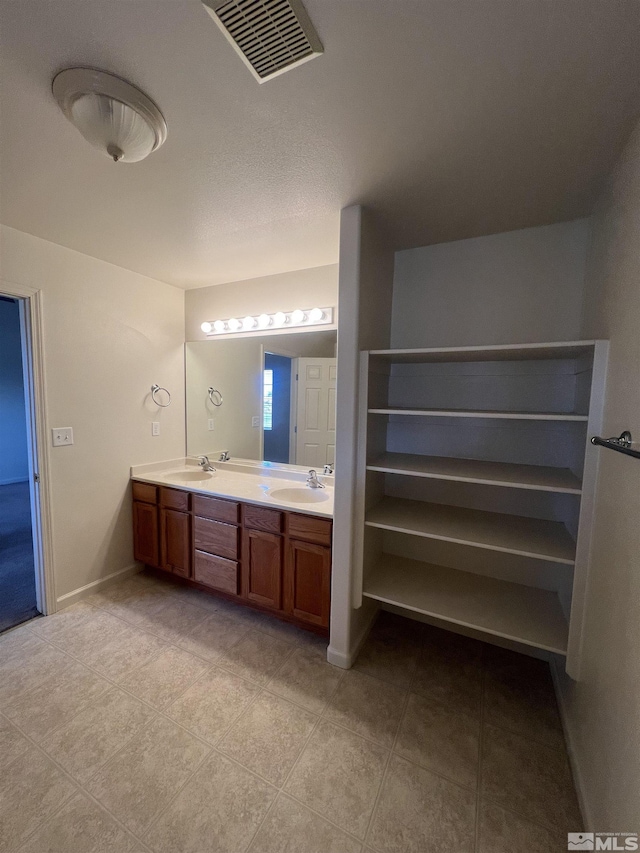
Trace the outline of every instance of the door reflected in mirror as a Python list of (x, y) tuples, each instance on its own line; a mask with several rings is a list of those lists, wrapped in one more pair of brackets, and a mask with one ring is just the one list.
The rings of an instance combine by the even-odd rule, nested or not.
[[(234, 458), (293, 464), (322, 469), (325, 464), (334, 464), (337, 366), (336, 359), (336, 330), (314, 332), (234, 338), (186, 343), (186, 410), (188, 455), (207, 455), (214, 461), (225, 450)], [(220, 406), (214, 405), (208, 393), (210, 386), (220, 391), (223, 402)]]

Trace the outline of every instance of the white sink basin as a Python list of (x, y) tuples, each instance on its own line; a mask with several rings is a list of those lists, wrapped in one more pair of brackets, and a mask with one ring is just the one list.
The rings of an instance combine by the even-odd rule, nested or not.
[(170, 472), (164, 475), (164, 479), (171, 480), (178, 480), (182, 482), (194, 482), (205, 481), (211, 479), (214, 472), (208, 472), (200, 470), (188, 470), (184, 471)]
[(275, 500), (287, 503), (299, 504), (308, 503), (318, 503), (326, 501), (329, 499), (326, 489), (312, 489), (308, 487), (289, 487), (269, 490), (268, 495)]

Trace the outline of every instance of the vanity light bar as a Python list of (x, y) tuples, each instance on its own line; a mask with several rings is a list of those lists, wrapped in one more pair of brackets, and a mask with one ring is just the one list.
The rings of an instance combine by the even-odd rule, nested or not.
[(255, 332), (263, 332), (269, 329), (283, 329), (314, 326), (333, 324), (334, 307), (328, 308), (296, 309), (289, 312), (277, 312), (269, 314), (264, 313), (257, 316), (249, 315), (243, 318), (234, 318), (203, 322), (201, 326), (202, 331), (209, 336), (238, 333)]

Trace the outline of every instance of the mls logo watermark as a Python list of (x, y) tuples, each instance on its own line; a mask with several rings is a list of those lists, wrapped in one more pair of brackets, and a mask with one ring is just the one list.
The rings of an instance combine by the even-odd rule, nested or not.
[(638, 851), (640, 847), (638, 834), (630, 833), (568, 833), (567, 849), (570, 851)]

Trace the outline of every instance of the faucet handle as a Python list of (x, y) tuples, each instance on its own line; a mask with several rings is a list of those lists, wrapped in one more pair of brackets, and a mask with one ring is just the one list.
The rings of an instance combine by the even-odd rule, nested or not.
[(324, 466), (323, 473), (326, 475), (330, 475), (334, 473), (334, 468), (333, 464), (325, 464)]

